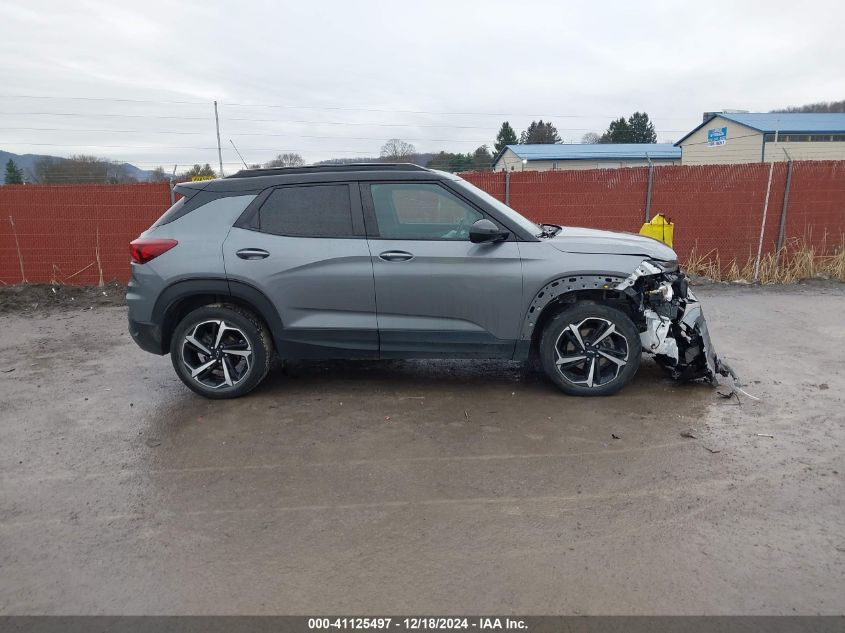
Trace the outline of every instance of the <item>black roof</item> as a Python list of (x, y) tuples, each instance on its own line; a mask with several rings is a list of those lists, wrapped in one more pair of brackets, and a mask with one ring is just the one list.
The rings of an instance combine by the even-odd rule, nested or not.
[(262, 190), (267, 187), (280, 185), (346, 181), (389, 180), (433, 180), (456, 179), (453, 175), (412, 164), (392, 163), (354, 163), (349, 164), (325, 165), (302, 167), (242, 170), (232, 175), (218, 179), (178, 184), (176, 190), (180, 193), (190, 190), (199, 190), (209, 192), (253, 192)]

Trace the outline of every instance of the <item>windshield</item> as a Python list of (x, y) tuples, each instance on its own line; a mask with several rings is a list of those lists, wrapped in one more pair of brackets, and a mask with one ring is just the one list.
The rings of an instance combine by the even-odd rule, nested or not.
[(518, 225), (535, 236), (539, 236), (542, 232), (540, 226), (526, 218), (516, 211), (498, 200), (496, 198), (465, 180), (459, 178), (454, 182), (459, 186), (469, 190), (475, 195), (481, 198), (487, 203), (493, 207), (509, 220)]

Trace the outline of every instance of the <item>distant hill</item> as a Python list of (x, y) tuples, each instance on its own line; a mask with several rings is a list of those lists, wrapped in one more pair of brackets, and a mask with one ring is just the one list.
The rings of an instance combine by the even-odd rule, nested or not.
[(845, 113), (845, 100), (832, 102), (821, 102), (799, 106), (792, 106), (785, 108), (771, 111), (773, 112), (796, 113)]
[[(3, 186), (3, 181), (2, 174), (9, 159), (13, 160), (17, 166), (23, 170), (26, 182), (35, 182), (35, 165), (39, 160), (46, 159), (52, 159), (56, 161), (64, 161), (68, 159), (64, 158), (46, 155), (28, 154), (20, 155), (0, 150), (0, 186)], [(141, 169), (129, 163), (118, 163), (119, 166), (123, 168), (125, 175), (135, 180), (142, 182), (148, 181), (152, 175), (152, 171)]]

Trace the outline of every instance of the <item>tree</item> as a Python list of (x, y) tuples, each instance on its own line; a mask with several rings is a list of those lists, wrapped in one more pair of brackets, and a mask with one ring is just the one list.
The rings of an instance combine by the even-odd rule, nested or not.
[(599, 142), (604, 143), (657, 143), (657, 137), (654, 126), (645, 112), (634, 112), (627, 120), (623, 117), (613, 120), (610, 124), (607, 130), (600, 138)]
[(158, 182), (169, 181), (169, 177), (165, 171), (164, 171), (163, 167), (159, 166), (154, 169), (150, 174), (149, 178), (149, 182)]
[(624, 117), (619, 117), (621, 118), (611, 121), (607, 130), (600, 138), (600, 143), (632, 143), (631, 137), (632, 138), (630, 127)]
[(416, 148), (411, 144), (396, 138), (387, 141), (382, 147), (380, 153), (380, 158), (386, 162), (406, 162), (416, 154)]
[(24, 184), (23, 176), (23, 172), (11, 158), (6, 164), (5, 175), (5, 185)]
[(538, 122), (532, 121), (527, 130), (523, 131), (520, 137), (520, 144), (556, 144), (561, 142), (558, 132), (551, 122), (546, 123), (541, 120)]
[(207, 177), (216, 178), (216, 172), (211, 168), (209, 162), (204, 165), (196, 164), (186, 171), (177, 176), (177, 180), (183, 181), (190, 180), (194, 177)]
[(583, 135), (581, 141), (582, 144), (597, 144), (601, 142), (601, 138), (600, 135), (594, 132), (588, 132)]
[(507, 145), (513, 145), (518, 143), (518, 137), (508, 121), (504, 121), (499, 129), (494, 146), (495, 151), (497, 154), (503, 150)]
[(781, 109), (771, 111), (779, 114), (780, 112), (787, 113), (845, 113), (845, 100), (840, 101), (828, 102), (822, 102), (798, 106), (793, 106)]
[(264, 164), (264, 168), (290, 167), (300, 167), (305, 165), (305, 161), (301, 155), (297, 153), (282, 153), (284, 154), (279, 154), (273, 159)]
[(89, 155), (74, 155), (68, 158), (45, 157), (37, 161), (34, 166), (35, 181), (44, 184), (56, 184), (79, 183), (111, 184), (132, 182), (136, 180), (129, 176), (124, 165)]
[(454, 153), (441, 151), (430, 159), (427, 165), (429, 168), (452, 172), (456, 172), (469, 171), (473, 169), (473, 154)]
[(651, 122), (647, 113), (643, 112), (635, 112), (629, 118), (627, 123), (630, 130), (631, 138), (631, 143), (657, 143), (657, 137), (654, 126)]
[(476, 171), (490, 171), (492, 168), (493, 157), (486, 144), (477, 148), (471, 156), (472, 169)]

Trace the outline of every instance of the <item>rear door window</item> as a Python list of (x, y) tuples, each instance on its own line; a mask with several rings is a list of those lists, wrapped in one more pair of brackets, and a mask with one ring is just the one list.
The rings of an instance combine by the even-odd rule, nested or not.
[(329, 185), (309, 185), (284, 187), (273, 190), (262, 205), (258, 215), (258, 228), (262, 232), (285, 236), (306, 237), (354, 237), (353, 229), (350, 187), (346, 184), (333, 184)]

